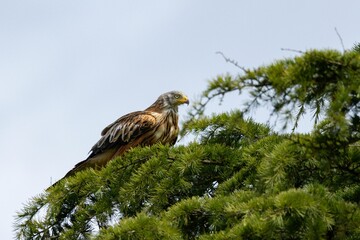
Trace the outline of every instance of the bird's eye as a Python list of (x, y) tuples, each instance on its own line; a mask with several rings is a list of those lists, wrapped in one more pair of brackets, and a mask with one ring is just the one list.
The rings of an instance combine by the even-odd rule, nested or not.
[(175, 94), (174, 96), (177, 100), (178, 98), (179, 100), (180, 96), (179, 94)]

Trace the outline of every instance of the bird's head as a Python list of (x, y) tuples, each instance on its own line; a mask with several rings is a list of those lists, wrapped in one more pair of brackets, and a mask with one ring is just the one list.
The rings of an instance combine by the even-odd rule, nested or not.
[(183, 93), (179, 91), (170, 91), (159, 96), (158, 98), (153, 105), (150, 106), (149, 109), (158, 108), (156, 109), (163, 110), (173, 110), (177, 111), (179, 105), (185, 104), (189, 104), (189, 98)]

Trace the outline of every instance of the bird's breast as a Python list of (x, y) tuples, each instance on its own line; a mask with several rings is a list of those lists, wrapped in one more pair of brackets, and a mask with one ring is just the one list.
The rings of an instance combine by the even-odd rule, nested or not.
[(153, 142), (159, 142), (163, 144), (171, 143), (177, 136), (179, 131), (178, 124), (178, 118), (176, 114), (165, 114), (160, 116), (158, 116), (158, 126), (155, 131), (153, 136), (154, 136)]

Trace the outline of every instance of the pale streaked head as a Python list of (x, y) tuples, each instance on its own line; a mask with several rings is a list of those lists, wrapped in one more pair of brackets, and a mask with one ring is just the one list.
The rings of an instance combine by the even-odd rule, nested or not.
[(174, 110), (176, 113), (179, 105), (185, 104), (189, 104), (189, 99), (185, 94), (180, 91), (171, 91), (160, 95), (158, 98), (147, 110), (157, 111), (170, 110)]
[(183, 104), (189, 104), (189, 99), (185, 94), (180, 91), (170, 91), (159, 96), (158, 100), (163, 99), (165, 105), (171, 106), (172, 107), (176, 107)]

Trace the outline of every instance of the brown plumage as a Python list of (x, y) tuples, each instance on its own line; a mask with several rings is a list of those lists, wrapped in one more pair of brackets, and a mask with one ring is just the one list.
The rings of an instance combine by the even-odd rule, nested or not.
[(103, 167), (112, 159), (123, 154), (130, 149), (139, 146), (149, 146), (157, 143), (168, 144), (172, 145), (176, 142), (179, 130), (178, 125), (178, 106), (185, 103), (189, 104), (188, 97), (181, 92), (177, 91), (172, 91), (160, 95), (154, 103), (143, 111), (137, 111), (124, 115), (108, 126), (102, 131), (100, 140), (91, 148), (89, 157), (75, 165), (75, 167), (66, 174), (64, 178), (73, 175), (77, 172), (89, 168), (93, 168), (97, 169)]

